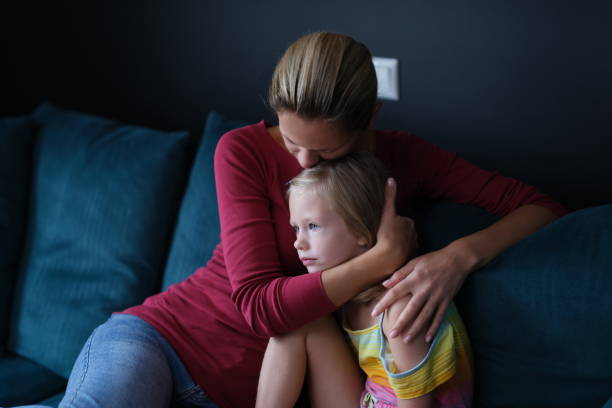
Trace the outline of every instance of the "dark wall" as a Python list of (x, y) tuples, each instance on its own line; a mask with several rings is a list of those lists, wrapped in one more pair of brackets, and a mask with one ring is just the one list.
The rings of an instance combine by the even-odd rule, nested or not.
[(377, 126), (409, 130), (482, 166), (533, 183), (573, 208), (612, 202), (612, 3), (607, 1), (395, 1), (377, 2), (358, 0), (300, 2), (287, 0), (262, 2), (231, 0), (216, 2), (190, 0), (106, 1), (5, 1), (1, 9), (6, 53), (5, 72), (1, 78), (0, 113), (5, 114), (26, 113), (44, 99), (66, 107), (164, 129), (174, 128), (201, 129), (206, 113), (213, 108), (231, 117), (252, 120), (273, 119), (262, 102), (274, 64), (288, 44), (306, 32), (325, 29), (346, 33), (367, 44), (375, 56), (397, 57), (400, 61), (401, 101), (385, 103)]

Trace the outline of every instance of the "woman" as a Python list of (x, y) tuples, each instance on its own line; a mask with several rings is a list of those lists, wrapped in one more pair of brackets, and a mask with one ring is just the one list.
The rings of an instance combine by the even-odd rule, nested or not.
[[(268, 339), (294, 330), (329, 313), (372, 284), (390, 275), (387, 286), (391, 288), (374, 309), (378, 314), (398, 299), (409, 300), (390, 334), (407, 340), (424, 330), (429, 341), (437, 331), (447, 307), (468, 274), (510, 246), (565, 212), (557, 203), (524, 184), (482, 170), (407, 133), (374, 131), (371, 127), (379, 107), (376, 102), (377, 83), (368, 48), (348, 37), (332, 33), (316, 33), (305, 36), (290, 46), (275, 69), (268, 102), (278, 115), (279, 126), (268, 126), (264, 121), (227, 133), (220, 141), (214, 158), (221, 227), (221, 241), (209, 263), (182, 282), (134, 307), (115, 315), (93, 332), (76, 361), (61, 407), (166, 407), (172, 404), (203, 407), (249, 407), (254, 405), (259, 371)], [(371, 150), (383, 161), (398, 184), (389, 184), (388, 198), (404, 205), (419, 197), (442, 198), (479, 205), (504, 218), (489, 228), (453, 242), (444, 249), (415, 258), (403, 265), (414, 249), (415, 235), (410, 220), (396, 216), (392, 206), (387, 206), (375, 246), (352, 260), (319, 273), (307, 274), (293, 247), (294, 232), (289, 225), (284, 184), (303, 169), (323, 160), (340, 157), (354, 150)], [(326, 385), (351, 379), (314, 377)], [(310, 365), (311, 374), (325, 369), (323, 360)], [(325, 405), (327, 401), (314, 396), (313, 406)]]

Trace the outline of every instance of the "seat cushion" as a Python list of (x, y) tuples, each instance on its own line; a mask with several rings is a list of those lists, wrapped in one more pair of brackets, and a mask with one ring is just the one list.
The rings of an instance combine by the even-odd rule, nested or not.
[(59, 404), (63, 398), (65, 394), (66, 393), (62, 392), (47, 398), (46, 398), (42, 401), (38, 402), (37, 405), (41, 405), (45, 407), (54, 407), (52, 408), (58, 407)]
[[(466, 281), (457, 299), (457, 304), (468, 328), (475, 354), (475, 407), (554, 407), (603, 406), (610, 396), (612, 349), (612, 326), (609, 321), (612, 314), (612, 258), (609, 253), (612, 246), (612, 204), (576, 211), (554, 222), (521, 242), (498, 257), (487, 266), (473, 273)], [(474, 225), (482, 220), (482, 214), (459, 211), (454, 207), (451, 212), (457, 221), (431, 219), (427, 230), (462, 228), (472, 218)], [(450, 235), (438, 234), (439, 241), (430, 245), (443, 246)]]
[(28, 116), (0, 118), (0, 266), (0, 355), (2, 355), (7, 338), (9, 314), (13, 291), (23, 247), (25, 236), (32, 164), (32, 150), (35, 131), (34, 121)]
[(146, 297), (159, 290), (161, 278), (192, 156), (188, 132), (167, 132), (126, 125), (107, 119), (64, 110), (50, 105), (42, 105), (33, 114), (40, 125), (35, 153), (34, 190), (24, 262), (18, 282), (9, 344), (10, 350), (67, 377), (82, 345), (95, 326), (107, 319), (110, 313), (140, 303)]
[(215, 247), (220, 241), (220, 230), (214, 174), (214, 154), (217, 143), (223, 134), (233, 129), (248, 125), (245, 121), (227, 119), (216, 111), (211, 111), (207, 118), (202, 138), (191, 173), (187, 189), (184, 196), (164, 277), (163, 290), (174, 283), (180, 282), (209, 260)]
[(0, 359), (0, 385), (0, 406), (4, 407), (9, 406), (22, 405), (35, 403), (43, 399), (48, 398), (64, 390), (66, 385), (66, 380), (44, 367), (29, 360), (10, 353), (8, 353)]

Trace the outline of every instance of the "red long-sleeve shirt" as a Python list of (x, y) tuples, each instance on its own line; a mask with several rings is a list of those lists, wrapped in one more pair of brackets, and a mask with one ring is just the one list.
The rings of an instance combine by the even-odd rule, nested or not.
[[(335, 307), (326, 294), (319, 273), (307, 274), (293, 246), (295, 235), (289, 224), (289, 212), (285, 197), (286, 182), (302, 170), (296, 160), (271, 137), (263, 122), (232, 131), (224, 135), (218, 144), (215, 156), (215, 171), (221, 228), (221, 241), (207, 265), (198, 269), (187, 280), (145, 300), (144, 304), (124, 311), (142, 318), (159, 330), (174, 347), (193, 378), (217, 404), (224, 408), (249, 407), (254, 406), (260, 366), (269, 337), (288, 332), (333, 311)], [(376, 153), (398, 184), (398, 206), (402, 207), (418, 197), (440, 198), (477, 205), (501, 217), (524, 204), (539, 204), (562, 216), (566, 212), (557, 202), (521, 182), (482, 170), (456, 156), (405, 132), (376, 131)]]

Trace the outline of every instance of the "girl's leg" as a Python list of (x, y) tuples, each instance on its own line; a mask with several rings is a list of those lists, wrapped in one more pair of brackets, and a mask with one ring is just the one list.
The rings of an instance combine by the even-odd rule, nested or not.
[(359, 398), (363, 389), (364, 379), (353, 354), (341, 333), (333, 317), (330, 315), (306, 325), (286, 335), (277, 337), (271, 339), (265, 354), (261, 372), (257, 398), (257, 407), (293, 407), (298, 398), (307, 373), (311, 406), (315, 408), (332, 407), (359, 407)]

